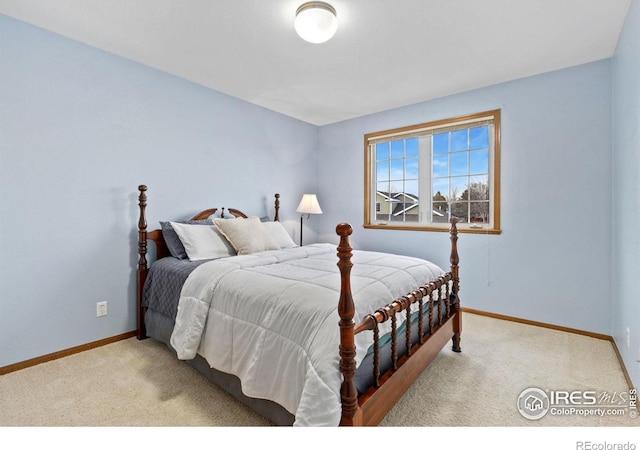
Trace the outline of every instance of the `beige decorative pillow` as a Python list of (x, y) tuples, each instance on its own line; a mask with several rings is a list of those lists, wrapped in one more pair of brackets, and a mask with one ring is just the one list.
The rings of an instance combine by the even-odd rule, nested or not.
[(297, 245), (292, 239), (282, 223), (277, 221), (270, 221), (268, 222), (262, 222), (263, 226), (282, 249), (296, 247)]
[(280, 246), (271, 236), (258, 217), (253, 216), (248, 218), (239, 218), (232, 220), (228, 220), (217, 218), (213, 220), (217, 228), (227, 239), (235, 249), (238, 255), (244, 255), (269, 250), (279, 250)]
[(193, 261), (207, 259), (214, 259), (232, 256), (236, 254), (233, 247), (214, 225), (205, 225), (185, 224), (174, 222), (169, 223), (178, 236), (184, 247), (189, 260)]

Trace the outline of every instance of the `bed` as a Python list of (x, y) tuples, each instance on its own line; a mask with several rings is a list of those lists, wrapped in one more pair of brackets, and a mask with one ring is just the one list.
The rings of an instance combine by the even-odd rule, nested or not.
[[(328, 426), (376, 426), (451, 339), (453, 352), (460, 352), (461, 314), (459, 295), (459, 266), (456, 220), (451, 220), (450, 235), (451, 247), (449, 272), (423, 259), (351, 249), (352, 226), (341, 222), (336, 228), (339, 244), (322, 243), (298, 246), (287, 235), (279, 221), (280, 196), (275, 194), (273, 221), (261, 219), (233, 208), (209, 208), (184, 221), (161, 222), (160, 229), (146, 230), (147, 186), (139, 185), (139, 197), (137, 288), (137, 338), (153, 338), (162, 342), (217, 385), (277, 425)], [(153, 262), (148, 261), (149, 240), (154, 246)]]

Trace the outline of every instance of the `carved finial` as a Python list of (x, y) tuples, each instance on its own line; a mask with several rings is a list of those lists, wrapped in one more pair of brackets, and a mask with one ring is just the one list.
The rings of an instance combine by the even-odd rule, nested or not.
[(348, 236), (352, 234), (353, 230), (352, 226), (348, 223), (341, 223), (336, 226), (336, 233), (340, 236)]
[(145, 213), (147, 203), (147, 199), (146, 195), (147, 187), (146, 185), (139, 185), (138, 189), (140, 193), (138, 199), (139, 212), (138, 229), (138, 251), (139, 255), (138, 266), (139, 269), (147, 269), (147, 263), (146, 256), (147, 250), (147, 240), (146, 236), (147, 228), (147, 223)]
[(279, 221), (279, 216), (280, 200), (279, 202), (280, 194), (278, 193), (275, 194), (275, 199), (274, 206), (275, 210), (274, 221)]

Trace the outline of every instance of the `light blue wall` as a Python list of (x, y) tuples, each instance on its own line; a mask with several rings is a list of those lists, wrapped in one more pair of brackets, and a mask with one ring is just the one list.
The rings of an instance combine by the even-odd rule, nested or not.
[[(282, 194), (282, 218), (297, 233), (298, 216), (294, 212), (302, 193), (317, 186), (316, 165), (317, 128), (25, 24), (0, 15), (0, 367), (119, 334), (135, 329), (134, 271), (136, 263), (137, 185), (149, 185), (149, 227), (157, 227), (158, 220), (185, 218), (207, 207), (236, 207), (254, 215), (272, 214), (274, 192)], [(96, 301), (108, 301), (108, 316), (96, 319)]]
[[(633, 0), (612, 63), (613, 85), (613, 236), (613, 295), (614, 299), (613, 334), (628, 371), (636, 387), (640, 387), (640, 310), (639, 282), (640, 268), (640, 1)], [(630, 347), (626, 342), (626, 328), (630, 328)]]
[(324, 198), (324, 213), (319, 220), (326, 238), (332, 237), (331, 224), (346, 220), (354, 225), (353, 246), (410, 254), (429, 258), (447, 268), (449, 243), (448, 234), (436, 232), (369, 230), (363, 228), (363, 137), (366, 133), (500, 108), (502, 112), (501, 209), (502, 235), (462, 234), (459, 239), (461, 298), (465, 307), (609, 335), (611, 331), (611, 275), (610, 271), (611, 195), (610, 60), (585, 65), (493, 86), (323, 127), (320, 131), (320, 178), (319, 198)]

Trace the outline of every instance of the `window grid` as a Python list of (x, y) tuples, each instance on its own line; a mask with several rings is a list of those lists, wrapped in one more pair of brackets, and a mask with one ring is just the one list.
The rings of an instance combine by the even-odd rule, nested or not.
[[(376, 191), (384, 200), (385, 207), (380, 206), (382, 202), (376, 201), (376, 220), (405, 222), (403, 221), (417, 221), (419, 211), (417, 202), (419, 174), (418, 141), (416, 137), (404, 139), (397, 139), (375, 145), (376, 179)], [(408, 210), (415, 210), (413, 214), (407, 214)]]
[(458, 218), (460, 231), (499, 233), (499, 189), (500, 111), (496, 110), (478, 114), (365, 135), (365, 167), (370, 167), (365, 174), (365, 227), (374, 227), (400, 229), (447, 229), (450, 216)]
[[(452, 133), (459, 133), (464, 130), (443, 132), (436, 135), (441, 136), (447, 136), (447, 150), (438, 154), (447, 156), (447, 173), (438, 175), (432, 170), (431, 196), (432, 202), (432, 223), (447, 222), (452, 214), (465, 223), (489, 223), (489, 194), (490, 190), (489, 181), (489, 163), (488, 158), (483, 166), (483, 170), (474, 170), (479, 164), (473, 164), (472, 156), (489, 152), (489, 125), (483, 125), (479, 127), (470, 126), (466, 131), (464, 147), (453, 146)], [(482, 130), (481, 133), (487, 135), (487, 143), (480, 146), (474, 147), (471, 138), (472, 130)], [(466, 169), (464, 174), (452, 173), (455, 159), (462, 160), (464, 156)], [(448, 194), (444, 194), (434, 186), (443, 185), (443, 181), (447, 183), (447, 190)], [(431, 154), (432, 160), (436, 159), (437, 152), (433, 150)], [(459, 191), (462, 186), (466, 187), (467, 195)]]

